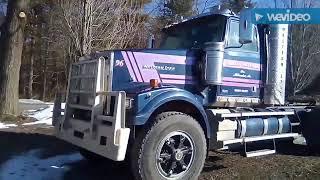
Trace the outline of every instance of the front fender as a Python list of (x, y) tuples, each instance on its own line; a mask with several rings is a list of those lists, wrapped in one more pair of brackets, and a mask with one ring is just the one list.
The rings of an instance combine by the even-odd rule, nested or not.
[(162, 89), (158, 89), (145, 92), (138, 95), (137, 100), (135, 104), (136, 110), (136, 114), (134, 120), (134, 125), (144, 125), (148, 120), (154, 111), (161, 106), (171, 101), (184, 101), (189, 103), (193, 105), (200, 112), (205, 123), (208, 137), (210, 137), (210, 128), (205, 111), (202, 104), (202, 100), (200, 97), (193, 94), (187, 91), (181, 89), (175, 88), (164, 88)]

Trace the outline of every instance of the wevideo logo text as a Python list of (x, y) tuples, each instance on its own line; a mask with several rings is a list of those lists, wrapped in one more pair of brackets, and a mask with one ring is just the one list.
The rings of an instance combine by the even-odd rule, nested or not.
[(259, 8), (255, 8), (257, 9), (252, 9), (252, 17), (253, 23), (258, 24), (320, 24), (320, 8), (303, 8), (281, 9)]

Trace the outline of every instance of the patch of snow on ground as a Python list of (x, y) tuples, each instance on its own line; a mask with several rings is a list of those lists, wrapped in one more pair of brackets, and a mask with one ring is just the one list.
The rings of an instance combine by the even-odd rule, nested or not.
[(49, 107), (35, 112), (34, 114), (28, 116), (36, 119), (39, 120), (34, 122), (29, 123), (25, 123), (22, 125), (32, 125), (41, 124), (52, 125), (52, 117), (53, 105), (49, 105)]
[(306, 140), (305, 138), (301, 136), (302, 137), (295, 138), (293, 142), (293, 143), (298, 145), (302, 145), (306, 146), (307, 145)]
[(34, 99), (19, 99), (19, 103), (30, 104), (47, 104), (47, 103), (40, 100)]
[(9, 160), (4, 164), (1, 167), (0, 179), (9, 180), (19, 180), (23, 179), (23, 180), (46, 179), (62, 179), (65, 173), (70, 170), (69, 164), (79, 161), (83, 159), (79, 153), (76, 153), (68, 155), (61, 155), (50, 157), (45, 159), (41, 158), (41, 149), (37, 149), (21, 154), (20, 156), (16, 156)]
[(19, 112), (23, 115), (28, 114), (41, 109), (47, 108), (48, 106), (53, 104), (54, 103), (49, 103), (38, 100), (32, 99), (20, 99), (19, 102)]
[(4, 129), (12, 127), (17, 127), (17, 125), (13, 124), (5, 124), (0, 122), (0, 129)]
[[(51, 126), (52, 124), (52, 117), (53, 107), (54, 107), (53, 103), (49, 103), (43, 102), (39, 100), (34, 100), (24, 99), (21, 101), (20, 99), (20, 102), (26, 102), (26, 103), (30, 102), (31, 108), (28, 109), (23, 112), (23, 115), (33, 118), (37, 119), (38, 121), (33, 122), (29, 123), (25, 123), (22, 125), (33, 125), (42, 124)], [(34, 108), (32, 108), (32, 105), (38, 103), (46, 105), (41, 107), (37, 106), (34, 106)], [(64, 110), (65, 104), (65, 103), (62, 103), (62, 107)]]

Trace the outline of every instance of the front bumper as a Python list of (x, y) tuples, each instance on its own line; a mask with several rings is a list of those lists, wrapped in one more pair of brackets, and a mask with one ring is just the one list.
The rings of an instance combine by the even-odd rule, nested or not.
[[(101, 100), (95, 102), (90, 111), (92, 112), (90, 121), (75, 119), (72, 113), (75, 109), (81, 112), (81, 106), (74, 107), (67, 102), (65, 110), (61, 110), (61, 102), (58, 101), (62, 98), (57, 97), (54, 108), (53, 121), (55, 128), (55, 135), (59, 138), (80, 147), (115, 161), (123, 161), (125, 158), (130, 133), (130, 129), (125, 127), (125, 114), (126, 106), (125, 104), (126, 96), (125, 92), (101, 92), (97, 94), (97, 98)], [(88, 111), (87, 107), (85, 110)]]

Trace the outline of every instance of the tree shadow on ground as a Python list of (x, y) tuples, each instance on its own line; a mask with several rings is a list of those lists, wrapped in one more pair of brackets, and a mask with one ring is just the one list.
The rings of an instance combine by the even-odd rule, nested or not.
[(211, 156), (213, 155), (209, 156), (208, 156), (205, 163), (204, 167), (202, 171), (205, 172), (209, 172), (217, 170), (226, 168), (225, 166), (221, 165), (218, 164), (218, 161), (223, 160), (222, 158), (217, 156)]
[(284, 155), (301, 156), (320, 156), (320, 152), (314, 151), (306, 146), (304, 145), (298, 145), (291, 142), (293, 141), (281, 141), (277, 142), (277, 153), (280, 154)]
[[(23, 157), (31, 152), (37, 152), (32, 154), (36, 156), (39, 160), (39, 161), (57, 157), (61, 155), (67, 158), (76, 156), (81, 158), (74, 161), (68, 162), (57, 168), (64, 168), (62, 177), (67, 180), (72, 179), (82, 180), (89, 179), (93, 180), (98, 179), (122, 179), (127, 180), (134, 179), (130, 172), (130, 166), (125, 163), (116, 163), (118, 162), (111, 163), (103, 162), (97, 163), (84, 160), (78, 153), (77, 148), (70, 144), (58, 139), (53, 136), (49, 135), (34, 133), (10, 132), (0, 132), (0, 145), (1, 149), (0, 158), (0, 168), (9, 161), (20, 157)], [(40, 167), (38, 162), (34, 159), (31, 160), (25, 159), (23, 161), (19, 161), (19, 163), (28, 164), (33, 163), (38, 170), (39, 171), (48, 171), (50, 167)], [(17, 167), (12, 169), (12, 176), (16, 177), (18, 172), (23, 174), (24, 168), (21, 170), (21, 164)], [(7, 174), (8, 172), (1, 172)], [(53, 177), (46, 177), (49, 179)], [(38, 178), (34, 177), (35, 180)]]
[(13, 156), (17, 156), (23, 153), (26, 153), (32, 150), (41, 150), (37, 155), (39, 159), (44, 159), (64, 154), (70, 154), (75, 152), (76, 148), (71, 145), (59, 140), (53, 136), (35, 133), (28, 133), (6, 132), (0, 132), (0, 145), (1, 149), (0, 158), (0, 166), (8, 160), (12, 158)]
[(116, 162), (110, 163), (109, 161), (107, 162), (100, 162), (98, 163), (92, 162), (85, 160), (81, 160), (81, 161), (69, 164), (65, 164), (70, 168), (64, 175), (64, 179), (67, 180), (73, 179), (82, 180), (97, 180), (106, 179), (129, 180), (134, 179), (132, 173), (131, 173), (129, 164), (125, 163), (120, 163)]

